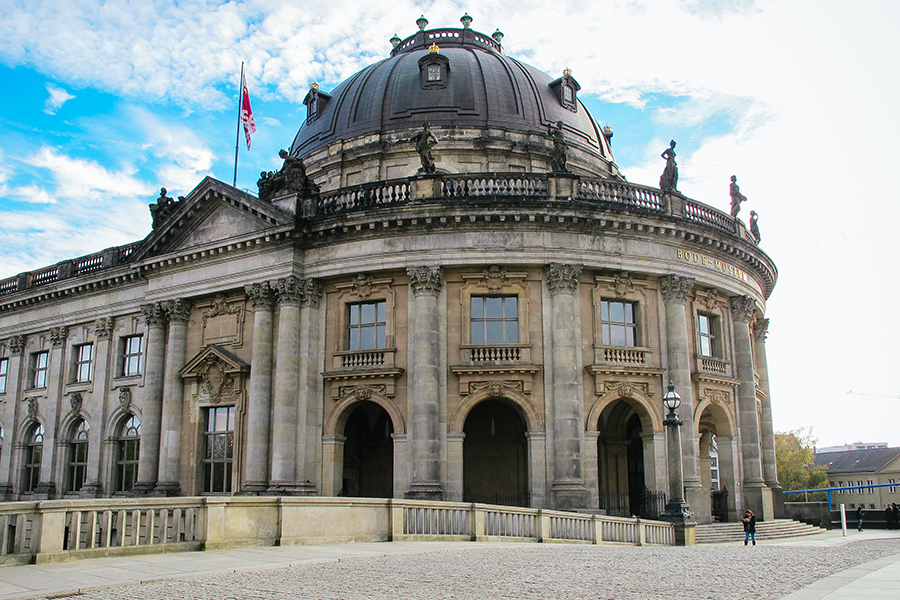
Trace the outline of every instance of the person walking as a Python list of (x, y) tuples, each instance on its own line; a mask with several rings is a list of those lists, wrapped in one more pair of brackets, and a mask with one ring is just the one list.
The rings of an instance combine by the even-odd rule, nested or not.
[(861, 504), (856, 508), (855, 514), (857, 521), (857, 531), (862, 533), (863, 529), (863, 518), (864, 512)]
[(752, 510), (747, 510), (742, 520), (745, 535), (744, 546), (748, 545), (748, 541), (752, 540), (752, 544), (756, 545), (755, 537), (756, 529), (756, 517), (753, 515)]

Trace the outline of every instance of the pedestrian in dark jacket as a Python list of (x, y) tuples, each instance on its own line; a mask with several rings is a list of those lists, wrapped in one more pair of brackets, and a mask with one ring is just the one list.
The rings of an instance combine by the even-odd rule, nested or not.
[(862, 524), (863, 526), (863, 518), (864, 512), (861, 504), (856, 508), (855, 514), (857, 521), (857, 528), (858, 532), (863, 532)]
[(752, 544), (756, 545), (755, 539), (756, 527), (756, 519), (751, 510), (747, 510), (742, 520), (745, 536), (744, 546), (748, 545), (748, 541), (752, 540)]

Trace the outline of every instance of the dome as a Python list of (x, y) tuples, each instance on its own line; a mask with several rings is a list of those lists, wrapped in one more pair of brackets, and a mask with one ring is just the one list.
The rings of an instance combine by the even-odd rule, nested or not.
[[(422, 30), (403, 41), (394, 38), (395, 47), (390, 57), (361, 70), (326, 94), (314, 84), (304, 101), (308, 116), (293, 141), (291, 155), (302, 158), (316, 178), (315, 162), (335, 154), (335, 150), (316, 154), (340, 144), (341, 151), (374, 143), (378, 154), (410, 151), (402, 142), (428, 122), (441, 143), (435, 150), (439, 168), (449, 172), (508, 170), (545, 173), (552, 145), (550, 133), (561, 121), (569, 151), (570, 168), (573, 172), (604, 177), (617, 174), (609, 144), (597, 122), (577, 97), (580, 86), (568, 70), (556, 78), (504, 54), (501, 44), (489, 37), (467, 28)], [(396, 169), (387, 176), (408, 176), (412, 172)], [(473, 160), (472, 151), (495, 155)], [(344, 179), (334, 185), (353, 183)], [(415, 172), (415, 160), (408, 164)]]

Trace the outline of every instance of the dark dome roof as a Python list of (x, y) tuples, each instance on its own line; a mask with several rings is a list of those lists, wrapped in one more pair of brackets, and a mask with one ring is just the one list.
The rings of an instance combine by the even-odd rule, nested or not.
[[(468, 29), (440, 29), (419, 32), (396, 45), (391, 57), (367, 67), (340, 84), (330, 95), (316, 91), (309, 94), (303, 103), (310, 104), (318, 95), (318, 108), (301, 127), (292, 145), (291, 155), (305, 157), (328, 144), (361, 136), (420, 127), (427, 121), (435, 128), (470, 128), (489, 127), (546, 135), (550, 124), (565, 122), (567, 141), (607, 160), (612, 160), (598, 125), (577, 98), (578, 83), (567, 74), (556, 80), (536, 68), (504, 55), (499, 44), (488, 37)], [(435, 61), (445, 64), (442, 85), (430, 85), (422, 70)], [(572, 101), (567, 107), (560, 87), (562, 83), (571, 88)], [(432, 42), (440, 46), (439, 54), (428, 52)]]

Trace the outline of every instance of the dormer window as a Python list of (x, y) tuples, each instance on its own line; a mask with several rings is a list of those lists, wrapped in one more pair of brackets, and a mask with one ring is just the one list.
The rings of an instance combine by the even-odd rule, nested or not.
[(307, 123), (311, 122), (318, 118), (322, 110), (327, 103), (331, 96), (319, 90), (318, 82), (311, 82), (310, 89), (302, 103), (307, 106)]
[(574, 93), (573, 89), (569, 86), (564, 86), (564, 102), (568, 104), (574, 104)]
[(577, 81), (572, 77), (570, 69), (565, 69), (562, 77), (554, 81), (549, 84), (556, 94), (561, 105), (567, 109), (576, 112), (578, 111), (577, 92), (581, 89)]
[(441, 81), (441, 70), (440, 65), (434, 64), (427, 66), (427, 80), (429, 83), (433, 82), (437, 82)]
[(446, 88), (450, 75), (450, 62), (448, 58), (436, 51), (437, 47), (433, 45), (431, 51), (418, 61), (421, 77), (421, 82), (422, 88), (426, 90)]

